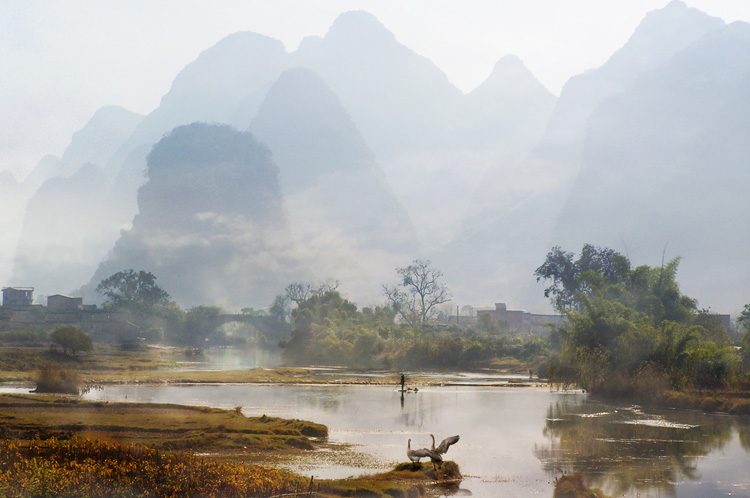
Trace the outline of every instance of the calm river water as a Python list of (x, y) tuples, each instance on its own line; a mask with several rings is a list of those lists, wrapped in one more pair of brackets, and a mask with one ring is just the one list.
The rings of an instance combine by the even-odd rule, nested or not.
[(294, 470), (321, 478), (342, 477), (389, 470), (396, 462), (408, 461), (405, 454), (408, 438), (414, 447), (429, 446), (431, 432), (439, 440), (458, 433), (462, 438), (445, 456), (458, 463), (465, 478), (458, 493), (488, 498), (507, 497), (552, 496), (554, 478), (563, 473), (582, 472), (589, 483), (615, 496), (640, 497), (750, 497), (750, 419), (676, 410), (653, 410), (591, 402), (581, 393), (552, 392), (544, 388), (460, 386), (426, 388), (402, 397), (394, 388), (367, 386), (210, 385), (181, 386), (110, 386), (86, 394), (87, 399), (190, 404), (230, 408), (241, 405), (246, 416), (266, 415), (310, 420), (328, 425), (330, 442), (350, 444), (360, 458), (340, 458), (338, 452), (311, 452), (311, 458), (290, 464)]

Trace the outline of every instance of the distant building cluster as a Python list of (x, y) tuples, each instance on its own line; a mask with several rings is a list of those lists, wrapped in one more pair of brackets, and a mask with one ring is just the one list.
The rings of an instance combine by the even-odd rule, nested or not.
[[(557, 314), (537, 314), (528, 312), (524, 310), (510, 310), (505, 303), (495, 303), (494, 307), (466, 305), (461, 309), (461, 313), (450, 318), (450, 323), (457, 323), (465, 325), (476, 324), (482, 314), (489, 314), (493, 319), (510, 333), (524, 335), (546, 335), (556, 328), (562, 326), (566, 323), (566, 316)], [(711, 313), (727, 332), (732, 332), (733, 328), (730, 314)]]
[(2, 292), (2, 304), (0, 308), (0, 330), (7, 330), (38, 326), (77, 325), (91, 333), (96, 335), (99, 340), (114, 340), (125, 335), (133, 335), (138, 333), (139, 328), (127, 320), (127, 314), (100, 309), (95, 305), (85, 305), (81, 297), (75, 297), (59, 294), (47, 296), (47, 306), (33, 304), (34, 287), (3, 287)]
[[(2, 290), (2, 308), (6, 310), (15, 310), (22, 311), (30, 308), (43, 306), (33, 304), (34, 287), (4, 287)], [(82, 297), (72, 297), (60, 294), (56, 294), (47, 297), (47, 302), (46, 311), (49, 313), (67, 313), (81, 311), (97, 311), (97, 305), (84, 305)]]
[(530, 313), (524, 310), (508, 310), (506, 303), (496, 303), (493, 307), (466, 305), (461, 310), (461, 314), (451, 317), (451, 323), (458, 323), (463, 325), (476, 324), (482, 313), (488, 313), (496, 322), (504, 327), (506, 326), (509, 333), (521, 335), (547, 335), (554, 328), (564, 325), (565, 319), (564, 315)]
[(478, 316), (483, 313), (487, 313), (491, 315), (495, 321), (508, 323), (510, 331), (518, 334), (537, 335), (548, 334), (554, 328), (564, 325), (565, 321), (565, 316), (561, 315), (547, 314), (536, 314), (521, 310), (509, 310), (505, 303), (495, 303), (495, 310), (484, 310), (478, 311)]

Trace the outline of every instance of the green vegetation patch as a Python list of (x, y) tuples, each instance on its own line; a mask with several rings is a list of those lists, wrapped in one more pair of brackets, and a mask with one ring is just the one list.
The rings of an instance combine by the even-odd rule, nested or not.
[[(544, 290), (559, 311), (566, 314), (568, 325), (554, 332), (553, 340), (560, 344), (560, 352), (544, 365), (543, 370), (552, 383), (562, 386), (577, 385), (594, 394), (612, 397), (625, 397), (644, 402), (662, 397), (665, 391), (720, 391), (738, 388), (747, 381), (750, 371), (741, 350), (733, 348), (733, 339), (717, 315), (697, 307), (697, 301), (681, 293), (676, 277), (680, 259), (676, 258), (657, 267), (641, 266), (633, 267), (628, 258), (612, 250), (585, 244), (577, 261), (574, 254), (555, 247), (535, 273), (538, 279), (552, 284)], [(717, 405), (705, 396), (701, 408), (714, 411)]]

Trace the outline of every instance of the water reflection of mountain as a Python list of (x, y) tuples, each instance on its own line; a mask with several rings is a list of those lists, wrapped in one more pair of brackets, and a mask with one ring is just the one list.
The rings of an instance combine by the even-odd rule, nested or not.
[(554, 403), (548, 408), (546, 425), (543, 432), (548, 440), (547, 444), (535, 447), (535, 454), (541, 461), (545, 470), (556, 476), (565, 473), (582, 473), (588, 484), (619, 496), (631, 491), (655, 491), (661, 496), (675, 496), (675, 483), (682, 478), (692, 480), (709, 479), (697, 470), (698, 459), (724, 447), (732, 441), (733, 432), (737, 430), (740, 446), (750, 454), (750, 421), (740, 418), (683, 411), (663, 411), (643, 410), (636, 406), (618, 406), (587, 402), (582, 404)]

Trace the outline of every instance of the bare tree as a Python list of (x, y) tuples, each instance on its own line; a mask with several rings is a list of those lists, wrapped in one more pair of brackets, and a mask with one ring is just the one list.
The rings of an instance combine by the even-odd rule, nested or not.
[(321, 282), (316, 286), (310, 283), (306, 283), (294, 282), (288, 285), (285, 289), (285, 295), (287, 299), (299, 306), (302, 303), (314, 295), (320, 297), (324, 296), (327, 292), (331, 292), (336, 291), (340, 284), (338, 280), (332, 279), (328, 279)]
[(439, 280), (443, 275), (441, 271), (431, 267), (431, 261), (416, 259), (408, 267), (395, 269), (401, 278), (401, 283), (394, 286), (383, 285), (384, 294), (404, 321), (410, 325), (422, 329), (436, 311), (435, 307), (450, 300), (451, 296), (446, 285)]
[(320, 298), (328, 292), (332, 292), (337, 290), (340, 284), (338, 280), (329, 278), (319, 284), (317, 290), (316, 288), (315, 292)]
[(298, 305), (309, 298), (313, 291), (312, 285), (297, 282), (293, 282), (285, 288), (285, 294), (288, 299)]

